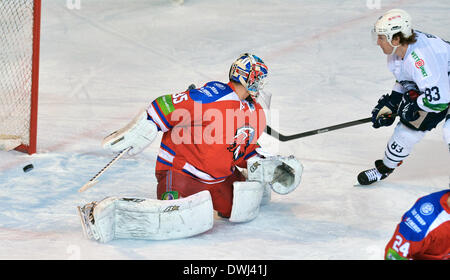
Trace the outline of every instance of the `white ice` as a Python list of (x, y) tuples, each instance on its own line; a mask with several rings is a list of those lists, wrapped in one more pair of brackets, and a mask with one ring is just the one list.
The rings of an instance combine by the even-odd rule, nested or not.
[[(159, 146), (159, 138), (143, 153), (133, 158), (121, 159), (102, 176), (98, 184), (81, 194), (76, 191), (113, 158), (99, 146), (102, 138), (127, 123), (141, 108), (160, 95), (181, 92), (191, 83), (200, 85), (211, 80), (227, 81), (227, 72), (233, 60), (243, 51), (253, 52), (264, 59), (270, 70), (270, 80), (265, 89), (272, 94), (273, 125), (284, 134), (292, 134), (367, 117), (381, 95), (390, 91), (395, 80), (386, 67), (386, 57), (371, 40), (370, 29), (379, 15), (391, 8), (403, 8), (411, 14), (417, 29), (450, 39), (449, 2), (438, 0), (360, 1), (272, 0), (186, 0), (182, 6), (168, 0), (44, 0), (42, 6), (39, 113), (38, 128), (38, 153), (30, 156), (17, 152), (0, 152), (0, 259), (295, 259), (382, 259), (385, 247), (402, 215), (419, 197), (448, 187), (450, 156), (442, 138), (442, 123), (417, 145), (409, 158), (386, 180), (370, 187), (353, 187), (358, 172), (372, 167), (375, 160), (382, 157), (393, 127), (375, 129), (365, 124), (282, 143), (264, 134), (260, 142), (268, 151), (285, 155), (294, 154), (305, 165), (301, 185), (293, 193), (283, 196), (273, 193), (271, 203), (261, 208), (259, 216), (249, 223), (235, 224), (216, 217), (213, 230), (191, 238), (167, 241), (119, 240), (103, 244), (84, 239), (75, 206), (110, 196), (155, 198), (155, 161)], [(26, 174), (21, 169), (28, 163), (34, 163), (34, 169)]]

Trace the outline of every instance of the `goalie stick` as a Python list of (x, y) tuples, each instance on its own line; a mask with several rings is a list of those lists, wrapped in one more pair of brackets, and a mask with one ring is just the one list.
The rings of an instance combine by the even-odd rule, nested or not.
[(340, 124), (322, 128), (309, 131), (295, 134), (291, 135), (285, 135), (281, 134), (272, 128), (268, 125), (266, 127), (265, 132), (273, 137), (278, 139), (283, 142), (292, 140), (309, 136), (327, 132), (339, 129), (353, 126), (366, 123), (371, 122), (371, 117), (367, 118), (365, 118)]
[(129, 147), (121, 151), (107, 164), (94, 176), (84, 185), (77, 191), (79, 192), (83, 192), (91, 187), (97, 183), (98, 183), (97, 177), (98, 178), (108, 169), (118, 160), (128, 151), (133, 147)]

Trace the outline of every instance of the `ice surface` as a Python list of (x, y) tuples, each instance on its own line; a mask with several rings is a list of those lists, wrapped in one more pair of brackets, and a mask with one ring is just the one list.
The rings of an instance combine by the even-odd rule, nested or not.
[[(366, 124), (282, 143), (264, 134), (260, 142), (270, 153), (295, 154), (305, 166), (301, 186), (287, 197), (273, 193), (271, 203), (262, 208), (259, 216), (250, 223), (234, 224), (216, 217), (214, 229), (189, 239), (165, 241), (117, 240), (104, 245), (84, 239), (76, 209), (78, 205), (112, 196), (156, 198), (154, 167), (159, 144), (159, 138), (143, 153), (133, 158), (121, 159), (104, 174), (97, 185), (81, 194), (76, 191), (113, 158), (99, 147), (103, 137), (127, 123), (141, 108), (158, 96), (183, 91), (191, 82), (200, 85), (211, 80), (227, 81), (227, 71), (232, 62), (241, 52), (250, 51), (263, 58), (270, 69), (270, 80), (265, 89), (272, 94), (273, 127), (285, 134), (292, 134), (367, 117), (379, 97), (390, 90), (394, 81), (386, 66), (386, 57), (371, 41), (370, 30), (377, 17), (387, 10), (396, 7), (407, 9), (419, 29), (450, 40), (449, 1), (372, 1), (186, 0), (182, 6), (168, 0), (80, 0), (81, 7), (68, 6), (65, 0), (45, 0), (42, 6), (41, 54), (38, 138), (38, 153), (30, 156), (15, 152), (0, 152), (0, 259), (336, 259), (382, 259), (384, 249), (402, 215), (419, 197), (449, 187), (449, 154), (442, 138), (442, 124), (426, 136), (403, 165), (389, 179), (370, 187), (353, 187), (359, 171), (373, 167), (373, 161), (381, 157), (394, 127), (375, 129)], [(21, 169), (28, 163), (33, 163), (34, 169), (26, 174)]]

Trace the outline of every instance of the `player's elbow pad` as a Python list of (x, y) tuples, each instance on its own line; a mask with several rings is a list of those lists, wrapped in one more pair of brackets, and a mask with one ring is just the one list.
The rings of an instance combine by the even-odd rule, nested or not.
[(157, 126), (153, 121), (148, 119), (147, 111), (143, 108), (136, 117), (129, 123), (124, 127), (116, 131), (105, 137), (102, 143), (103, 148), (110, 151), (114, 152), (118, 152), (123, 150), (129, 147), (133, 147), (128, 151), (128, 155), (132, 156), (137, 154), (141, 152), (151, 144), (156, 137), (158, 132)]

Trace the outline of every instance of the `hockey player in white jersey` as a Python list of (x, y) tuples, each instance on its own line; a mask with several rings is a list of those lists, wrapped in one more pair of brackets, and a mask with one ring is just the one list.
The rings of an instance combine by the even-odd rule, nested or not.
[(412, 29), (411, 18), (407, 12), (399, 9), (394, 9), (387, 12), (376, 21), (373, 31), (373, 35), (378, 45), (387, 56), (388, 67), (395, 77), (396, 81), (391, 93), (381, 97), (372, 112), (373, 128), (392, 125), (397, 115), (400, 120), (396, 126), (393, 134), (387, 144), (383, 159), (375, 160), (375, 168), (361, 172), (358, 176), (358, 182), (362, 185), (368, 185), (386, 178), (408, 157), (414, 146), (423, 138), (427, 131), (434, 129), (447, 115), (450, 99), (449, 87), (450, 57), (450, 44), (436, 36), (420, 32)]

